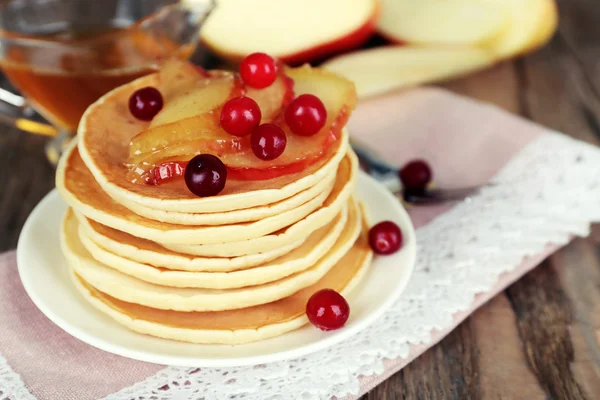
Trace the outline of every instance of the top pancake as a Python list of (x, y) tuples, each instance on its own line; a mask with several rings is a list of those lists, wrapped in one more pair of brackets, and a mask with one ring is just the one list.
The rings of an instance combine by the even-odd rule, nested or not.
[(128, 169), (124, 165), (129, 153), (129, 144), (133, 136), (148, 126), (149, 122), (138, 120), (131, 115), (128, 109), (128, 99), (135, 90), (147, 86), (153, 86), (161, 90), (162, 84), (157, 73), (141, 78), (115, 89), (104, 96), (88, 108), (79, 125), (78, 133), (79, 139), (78, 147), (83, 160), (101, 187), (113, 198), (136, 203), (158, 210), (198, 213), (202, 213), (237, 210), (272, 203), (289, 197), (316, 184), (335, 169), (347, 150), (349, 139), (345, 128), (342, 133), (342, 138), (338, 142), (336, 151), (331, 158), (306, 169), (302, 172), (264, 181), (244, 181), (228, 180), (223, 191), (217, 196), (200, 198), (192, 194), (186, 187), (182, 180), (157, 186), (133, 183), (127, 179)]

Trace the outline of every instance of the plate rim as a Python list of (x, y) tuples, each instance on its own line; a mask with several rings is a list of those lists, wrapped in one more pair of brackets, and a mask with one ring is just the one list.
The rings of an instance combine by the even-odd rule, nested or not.
[[(359, 171), (359, 180), (366, 180), (377, 187), (378, 191), (398, 204), (397, 210), (394, 214), (406, 222), (410, 230), (411, 243), (403, 250), (407, 250), (407, 276), (377, 307), (374, 311), (360, 320), (353, 328), (338, 330), (336, 334), (323, 337), (318, 340), (289, 349), (268, 354), (223, 358), (182, 357), (140, 350), (113, 343), (76, 326), (70, 323), (47, 306), (34, 288), (33, 282), (23, 276), (29, 276), (25, 271), (24, 239), (33, 228), (34, 224), (40, 219), (39, 215), (49, 203), (59, 201), (64, 203), (56, 188), (52, 189), (34, 208), (28, 217), (19, 236), (16, 254), (18, 273), (25, 291), (34, 304), (51, 322), (70, 335), (91, 346), (113, 354), (149, 363), (173, 366), (188, 367), (205, 367), (209, 368), (250, 366), (269, 363), (302, 357), (323, 350), (346, 340), (367, 328), (383, 315), (397, 300), (407, 287), (415, 268), (417, 251), (416, 234), (412, 220), (399, 200), (379, 182), (362, 171)], [(68, 285), (74, 285), (69, 279)], [(354, 290), (360, 290), (360, 285)], [(112, 323), (120, 325), (111, 319)], [(140, 333), (132, 332), (138, 335), (144, 335)]]

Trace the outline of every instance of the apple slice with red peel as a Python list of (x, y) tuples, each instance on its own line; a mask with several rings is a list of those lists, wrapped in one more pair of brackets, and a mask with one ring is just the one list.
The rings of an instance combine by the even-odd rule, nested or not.
[[(246, 89), (237, 75), (224, 75), (206, 80), (203, 87), (196, 88), (172, 99), (154, 118), (148, 129), (141, 132), (133, 138), (130, 144), (130, 152), (129, 165), (154, 165), (167, 158), (179, 157), (188, 158), (198, 153), (199, 149), (217, 155), (239, 151), (242, 147), (242, 138), (230, 135), (219, 126), (220, 109), (228, 99), (242, 95)], [(282, 71), (274, 83), (265, 89), (248, 89), (245, 95), (254, 99), (262, 110), (262, 121), (272, 121), (293, 98), (293, 80), (286, 76)]]
[(312, 94), (318, 97), (323, 103), (327, 111), (327, 119), (323, 128), (313, 136), (301, 136), (293, 134), (281, 115), (275, 122), (286, 132), (287, 142), (286, 148), (282, 155), (272, 161), (262, 161), (255, 156), (245, 142), (241, 152), (224, 154), (220, 157), (227, 167), (229, 179), (258, 180), (271, 179), (280, 176), (301, 171), (327, 157), (333, 148), (357, 103), (356, 93), (353, 83), (338, 75), (322, 69), (312, 68), (307, 65), (302, 67), (286, 70), (286, 74), (294, 81), (294, 91), (297, 96), (303, 94)]
[(265, 0), (228, 0), (220, 2), (207, 18), (200, 33), (201, 41), (214, 52), (223, 58), (237, 62), (241, 61), (247, 55), (257, 51), (264, 52), (287, 63), (299, 63), (318, 60), (328, 56), (358, 47), (373, 35), (378, 8), (378, 0), (285, 0), (281, 1)]
[[(148, 181), (152, 183), (161, 183), (178, 175), (160, 172), (182, 170), (173, 166), (173, 159), (183, 158), (187, 160), (200, 153), (210, 153), (219, 156), (228, 169), (228, 178), (244, 180), (265, 180), (288, 174), (300, 172), (312, 165), (328, 157), (332, 152), (351, 113), (356, 106), (357, 99), (354, 85), (349, 81), (336, 74), (320, 69), (314, 69), (308, 66), (295, 69), (287, 69), (286, 73), (294, 82), (294, 89), (297, 95), (308, 93), (320, 98), (327, 110), (327, 120), (323, 128), (313, 136), (299, 136), (292, 133), (286, 124), (281, 111), (273, 122), (281, 127), (287, 135), (287, 145), (285, 151), (276, 160), (264, 161), (256, 157), (251, 150), (249, 137), (239, 138), (239, 148), (228, 147), (233, 151), (213, 151), (218, 143), (204, 138), (186, 150), (193, 152), (176, 155), (166, 152), (157, 152), (153, 163), (157, 166), (149, 171), (148, 176), (160, 178)], [(176, 165), (184, 165), (185, 160)], [(168, 158), (172, 160), (162, 161)]]

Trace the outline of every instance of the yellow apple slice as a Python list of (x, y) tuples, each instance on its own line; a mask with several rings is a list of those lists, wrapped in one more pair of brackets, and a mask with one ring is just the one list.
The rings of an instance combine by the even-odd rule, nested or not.
[(359, 99), (387, 92), (395, 89), (457, 77), (486, 67), (494, 63), (494, 59), (490, 52), (483, 49), (472, 47), (425, 47), (403, 46), (386, 46), (352, 53), (335, 58), (324, 64), (323, 67), (344, 76), (355, 83)]
[(260, 51), (289, 63), (298, 63), (320, 59), (331, 54), (350, 50), (359, 46), (373, 34), (375, 26), (374, 20), (377, 14), (377, 0), (228, 0), (222, 0), (206, 20), (200, 33), (202, 42), (222, 58), (238, 61), (250, 53)]
[(532, 51), (545, 45), (552, 37), (557, 30), (559, 19), (557, 6), (554, 0), (545, 0), (545, 6), (542, 20), (542, 24), (538, 29), (534, 39), (529, 45), (526, 51)]
[(327, 119), (322, 129), (313, 136), (301, 136), (293, 134), (282, 117), (276, 123), (286, 134), (287, 143), (284, 153), (273, 161), (262, 161), (255, 156), (249, 146), (242, 145), (241, 151), (227, 153), (220, 156), (228, 169), (228, 176), (233, 179), (254, 180), (264, 180), (291, 173), (299, 172), (322, 159), (328, 154), (341, 135), (341, 131), (345, 126), (357, 103), (356, 91), (352, 82), (338, 75), (319, 68), (314, 68), (306, 65), (301, 67), (286, 69), (286, 74), (294, 80), (294, 90), (296, 95), (307, 94), (312, 94), (318, 97), (323, 103), (327, 111)]
[(505, 9), (494, 2), (477, 0), (381, 0), (381, 15), (377, 23), (377, 29), (384, 36), (396, 42), (423, 44), (456, 44), (471, 45), (486, 42), (503, 30), (507, 19)]
[[(263, 180), (298, 172), (325, 158), (332, 150), (357, 103), (355, 88), (351, 82), (338, 75), (322, 69), (312, 68), (307, 65), (299, 68), (285, 70), (285, 74), (293, 80), (296, 94), (310, 93), (320, 98), (327, 110), (327, 119), (325, 125), (318, 133), (309, 137), (296, 135), (291, 132), (281, 114), (272, 121), (286, 132), (287, 144), (285, 150), (281, 156), (274, 160), (264, 161), (255, 156), (250, 145), (250, 137), (234, 137), (221, 130), (207, 131), (200, 135), (195, 136), (195, 140), (164, 148), (163, 150), (141, 155), (143, 163), (134, 164), (142, 180), (155, 185), (182, 175), (188, 160), (198, 153), (209, 153), (217, 155), (228, 166), (228, 179)], [(232, 137), (236, 145), (231, 145)], [(185, 123), (193, 120), (188, 118)], [(158, 127), (163, 128), (170, 125)]]
[(227, 100), (230, 96), (236, 85), (234, 75), (216, 79), (204, 79), (202, 87), (196, 87), (173, 98), (165, 103), (164, 107), (153, 119), (149, 127), (151, 129), (161, 125), (165, 125), (220, 108)]
[(174, 59), (170, 59), (161, 66), (158, 74), (160, 85), (160, 90), (164, 100), (168, 101), (174, 96), (179, 95), (182, 91), (189, 90), (195, 87), (203, 85), (206, 79), (210, 76), (207, 71), (186, 61)]
[(160, 160), (194, 154), (200, 149), (213, 154), (221, 154), (240, 150), (243, 142), (242, 138), (228, 134), (221, 128), (219, 119), (222, 106), (231, 98), (243, 95), (254, 99), (260, 107), (262, 115), (262, 122), (271, 122), (294, 97), (294, 81), (281, 72), (274, 83), (263, 89), (246, 88), (237, 75), (221, 73), (220, 77), (206, 79), (202, 86), (186, 91), (166, 102), (165, 106), (154, 118), (148, 129), (144, 130), (134, 137), (130, 144), (130, 155), (128, 163), (132, 165), (153, 165)]
[(500, 35), (489, 42), (486, 45), (497, 57), (503, 59), (512, 57), (523, 53), (541, 45), (550, 38), (556, 28), (557, 18), (555, 7), (552, 0), (487, 0), (490, 2), (504, 7), (509, 16), (509, 21), (505, 30)]

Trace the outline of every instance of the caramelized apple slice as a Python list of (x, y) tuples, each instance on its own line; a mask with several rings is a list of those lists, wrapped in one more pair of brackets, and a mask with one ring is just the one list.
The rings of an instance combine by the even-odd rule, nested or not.
[(188, 62), (174, 59), (170, 59), (164, 63), (158, 73), (160, 90), (164, 100), (168, 102), (172, 97), (177, 95), (184, 91), (189, 90), (199, 85), (203, 85), (210, 76), (208, 72), (202, 68), (194, 65)]
[[(258, 180), (270, 179), (287, 174), (299, 172), (327, 157), (331, 151), (356, 104), (356, 93), (353, 83), (333, 73), (326, 71), (305, 66), (300, 68), (287, 70), (287, 75), (294, 80), (294, 89), (297, 94), (311, 93), (319, 97), (326, 107), (328, 115), (326, 124), (318, 133), (310, 137), (296, 135), (291, 132), (285, 123), (281, 113), (274, 121), (286, 132), (287, 140), (287, 145), (283, 154), (275, 160), (269, 161), (263, 161), (257, 158), (250, 149), (248, 137), (242, 138), (234, 146), (224, 145), (217, 145), (218, 149), (214, 151), (217, 140), (202, 140), (195, 143), (199, 146), (186, 149), (192, 153), (181, 152), (177, 154), (172, 154), (165, 152), (159, 152), (149, 165), (158, 165), (150, 171), (150, 175), (156, 176), (156, 168), (162, 168), (161, 161), (169, 158), (177, 160), (188, 160), (198, 153), (210, 153), (218, 155), (228, 168), (229, 174), (229, 179)], [(218, 135), (208, 133), (207, 138), (214, 138)], [(175, 173), (164, 178), (170, 179), (178, 175)], [(163, 179), (158, 179), (154, 183), (160, 183)]]
[(208, 79), (206, 84), (172, 99), (154, 118), (148, 129), (142, 131), (132, 138), (130, 145), (130, 152), (129, 163), (137, 165), (143, 161), (154, 164), (153, 157), (165, 158), (160, 153), (173, 146), (170, 151), (175, 154), (186, 154), (183, 150), (178, 152), (174, 149), (180, 145), (199, 138), (203, 141), (214, 141), (227, 135), (226, 140), (231, 138), (219, 127), (219, 112), (221, 107), (229, 98), (238, 96), (242, 93), (243, 87), (240, 80), (233, 75), (231, 74)]
[(287, 75), (294, 80), (294, 90), (296, 95), (308, 93), (319, 97), (324, 104), (327, 111), (327, 121), (323, 128), (316, 134), (309, 137), (292, 134), (281, 115), (276, 123), (285, 131), (287, 138), (287, 144), (284, 153), (276, 159), (271, 161), (262, 161), (255, 156), (249, 148), (245, 148), (236, 154), (223, 154), (221, 159), (228, 168), (230, 179), (256, 180), (270, 179), (287, 174), (299, 172), (329, 156), (335, 143), (340, 138), (341, 133), (357, 103), (356, 92), (353, 83), (335, 74), (325, 70), (312, 68), (308, 66), (286, 70)]
[(154, 117), (149, 127), (151, 129), (159, 126), (182, 121), (188, 118), (195, 117), (207, 113), (214, 113), (219, 110), (224, 103), (230, 98), (241, 93), (241, 89), (239, 81), (232, 75), (228, 75), (224, 77), (203, 79), (202, 85), (183, 92), (169, 101), (165, 102), (164, 108)]
[[(294, 81), (283, 72), (281, 72), (277, 78), (269, 87), (262, 89), (247, 87), (247, 91), (245, 95), (255, 100), (261, 109), (262, 117), (261, 122), (264, 123), (273, 121), (276, 116), (294, 99)], [(279, 67), (283, 70), (283, 66)]]
[[(136, 165), (154, 165), (167, 158), (178, 157), (185, 159), (190, 158), (200, 150), (218, 155), (238, 151), (242, 148), (242, 138), (230, 135), (219, 126), (220, 109), (228, 99), (242, 95), (245, 90), (241, 81), (236, 75), (230, 74), (205, 80), (203, 87), (198, 87), (172, 99), (154, 118), (149, 128), (135, 136), (131, 141), (129, 164)], [(272, 121), (293, 98), (293, 80), (281, 73), (274, 83), (265, 89), (249, 89), (246, 95), (253, 98), (261, 109), (263, 122)]]

